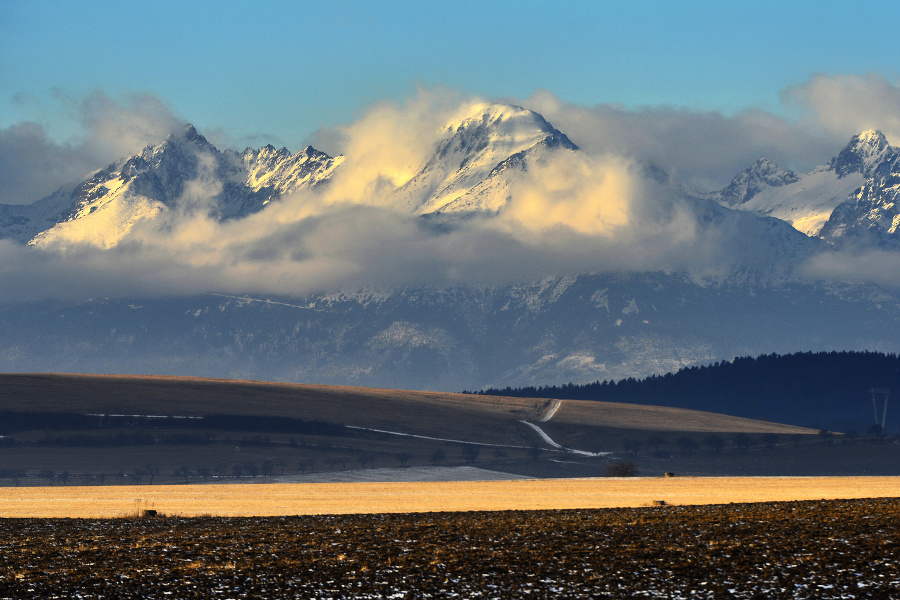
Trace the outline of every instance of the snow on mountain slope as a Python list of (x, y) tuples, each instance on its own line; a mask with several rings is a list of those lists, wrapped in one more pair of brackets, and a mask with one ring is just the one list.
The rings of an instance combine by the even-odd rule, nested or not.
[(65, 221), (56, 224), (52, 227), (39, 233), (29, 241), (29, 245), (40, 247), (70, 243), (87, 244), (103, 248), (111, 248), (131, 231), (137, 223), (157, 216), (166, 208), (162, 202), (133, 191), (133, 180), (127, 180), (115, 175), (109, 179), (103, 178), (99, 181), (94, 178), (81, 187), (81, 193), (87, 193), (87, 198), (75, 204)]
[[(4, 206), (0, 212), (0, 230), (4, 236), (41, 247), (83, 243), (105, 248), (112, 247), (129, 234), (138, 223), (152, 220), (174, 209), (202, 210), (219, 219), (239, 218), (261, 210), (268, 202), (301, 189), (313, 188), (325, 182), (341, 161), (309, 147), (293, 156), (287, 149), (276, 150), (271, 146), (239, 153), (230, 150), (220, 152), (191, 126), (187, 125), (183, 131), (170, 135), (160, 144), (147, 146), (140, 154), (120, 160), (97, 172), (81, 183), (63, 188), (33, 205), (20, 207)], [(199, 185), (200, 191), (193, 189), (190, 185)]]
[(52, 194), (30, 205), (0, 205), (0, 238), (8, 238), (20, 243), (27, 243), (37, 233), (48, 229), (65, 219), (71, 209), (72, 195), (78, 184), (70, 184), (60, 188)]
[(895, 153), (892, 159), (883, 161), (868, 180), (849, 198), (835, 209), (822, 231), (823, 238), (836, 245), (849, 244), (868, 246), (873, 245), (891, 248), (900, 247), (900, 153)]
[(783, 169), (765, 158), (760, 158), (747, 169), (736, 176), (727, 187), (720, 191), (715, 197), (722, 203), (732, 207), (741, 205), (751, 200), (762, 191), (769, 188), (779, 187), (797, 182), (799, 178), (794, 172)]
[(872, 177), (883, 165), (891, 163), (896, 160), (900, 150), (889, 145), (886, 138), (882, 132), (875, 130), (866, 130), (853, 137), (845, 148), (831, 162), (829, 167), (836, 172), (839, 177), (845, 177), (852, 173), (860, 173), (866, 178)]
[(899, 150), (890, 146), (881, 131), (865, 131), (853, 137), (844, 149), (826, 165), (822, 165), (805, 174), (799, 175), (783, 169), (764, 159), (757, 160), (750, 168), (736, 176), (728, 186), (708, 196), (727, 206), (781, 219), (790, 223), (798, 230), (810, 236), (819, 236), (834, 210), (879, 170), (896, 159)]
[(342, 161), (344, 157), (332, 157), (309, 146), (293, 155), (285, 148), (277, 150), (270, 144), (258, 150), (248, 148), (240, 154), (229, 150), (224, 151), (227, 157), (236, 162), (238, 180), (250, 187), (255, 193), (269, 188), (279, 197), (306, 187), (315, 188), (329, 178)]
[(543, 151), (561, 148), (571, 151), (578, 149), (566, 136), (551, 126), (541, 115), (517, 106), (483, 103), (472, 107), (470, 113), (459, 122), (449, 123), (441, 134), (434, 153), (418, 173), (398, 190), (399, 203), (418, 215), (445, 212), (455, 213), (476, 211), (497, 212), (508, 200), (509, 174), (527, 169), (528, 162)]
[(766, 187), (762, 189), (748, 201), (735, 208), (785, 220), (806, 235), (817, 236), (835, 208), (863, 183), (864, 177), (859, 173), (850, 173), (841, 179), (831, 168), (821, 166), (808, 173), (799, 176), (795, 182), (776, 187)]

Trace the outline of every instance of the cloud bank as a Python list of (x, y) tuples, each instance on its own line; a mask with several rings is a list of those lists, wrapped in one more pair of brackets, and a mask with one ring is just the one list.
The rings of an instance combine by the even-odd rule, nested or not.
[(137, 153), (148, 143), (157, 143), (167, 135), (183, 126), (184, 120), (178, 117), (158, 98), (148, 93), (127, 95), (117, 101), (101, 92), (96, 92), (81, 101), (77, 101), (57, 91), (53, 99), (78, 122), (81, 133), (76, 139), (62, 143), (52, 140), (41, 125), (31, 122), (19, 123), (0, 131), (0, 204), (28, 204), (48, 195), (63, 185), (81, 180), (90, 172), (104, 167), (117, 159)]
[[(84, 245), (44, 251), (0, 240), (0, 301), (9, 302), (32, 298), (94, 298), (128, 296), (186, 295), (209, 292), (243, 294), (302, 295), (339, 289), (468, 284), (487, 286), (553, 275), (608, 271), (685, 270), (700, 276), (722, 274), (739, 264), (768, 269), (782, 260), (774, 249), (754, 247), (754, 227), (762, 226), (745, 215), (717, 213), (716, 207), (684, 200), (654, 166), (704, 191), (720, 187), (761, 154), (788, 167), (805, 168), (828, 161), (861, 127), (895, 127), (900, 88), (876, 76), (817, 77), (784, 92), (784, 100), (803, 114), (795, 123), (767, 112), (747, 111), (732, 116), (670, 108), (627, 109), (610, 105), (585, 107), (566, 104), (545, 90), (514, 102), (537, 111), (584, 150), (561, 159), (548, 156), (511, 180), (510, 202), (496, 218), (478, 217), (452, 224), (423, 219), (396, 205), (395, 191), (419, 170), (435, 150), (436, 134), (480, 99), (442, 90), (422, 90), (407, 102), (379, 102), (354, 123), (316, 134), (347, 157), (330, 184), (317, 191), (291, 195), (244, 219), (220, 222), (210, 216), (210, 205), (222, 187), (206, 161), (176, 206), (160, 220), (139, 224), (123, 242), (107, 250)], [(75, 145), (53, 144), (35, 124), (21, 124), (0, 132), (0, 172), (8, 201), (35, 193), (40, 186), (31, 180), (76, 178), (160, 139), (183, 123), (160, 101), (147, 94), (116, 101), (98, 93), (78, 106), (86, 137)], [(832, 253), (815, 256), (803, 273), (819, 278), (859, 279), (900, 286), (899, 260), (891, 253), (874, 253), (858, 259)], [(4, 148), (18, 148), (22, 153), (11, 159)]]

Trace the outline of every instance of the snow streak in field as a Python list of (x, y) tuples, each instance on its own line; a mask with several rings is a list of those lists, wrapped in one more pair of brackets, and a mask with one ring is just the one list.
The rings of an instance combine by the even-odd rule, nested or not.
[(347, 428), (368, 431), (378, 433), (437, 441), (483, 446), (507, 448), (513, 448), (522, 449), (528, 447), (513, 445), (484, 443), (467, 441), (445, 438), (441, 438), (414, 434), (376, 429), (357, 426), (349, 426), (348, 424)]
[(546, 422), (550, 420), (557, 412), (561, 405), (561, 400), (554, 400), (554, 402), (545, 415), (541, 416), (540, 422)]
[[(597, 452), (597, 453), (573, 449), (564, 447), (556, 442), (545, 432), (538, 426), (525, 420), (520, 420), (520, 422), (530, 427), (549, 445), (555, 448), (571, 453), (586, 456), (596, 457), (599, 456), (605, 456), (612, 453), (606, 452)], [(542, 421), (546, 421), (548, 419), (542, 419)]]

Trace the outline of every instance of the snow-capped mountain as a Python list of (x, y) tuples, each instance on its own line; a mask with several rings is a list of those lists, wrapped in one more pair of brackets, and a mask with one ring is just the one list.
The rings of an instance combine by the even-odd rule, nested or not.
[[(262, 210), (269, 203), (299, 190), (315, 189), (329, 181), (344, 160), (308, 147), (296, 154), (269, 146), (257, 149), (219, 151), (190, 125), (156, 145), (147, 146), (140, 154), (120, 160), (29, 206), (0, 206), (0, 236), (39, 246), (62, 246), (75, 242), (110, 248), (127, 236), (140, 223), (163, 225), (164, 217), (179, 212), (203, 211), (216, 219), (238, 219)], [(683, 185), (656, 176), (657, 182), (668, 185), (672, 197), (682, 199), (708, 222), (729, 222), (737, 219), (733, 211), (782, 220), (804, 235), (834, 243), (852, 241), (892, 245), (899, 222), (896, 206), (899, 150), (889, 145), (881, 132), (869, 131), (857, 135), (834, 159), (806, 174), (797, 174), (761, 158), (716, 193), (685, 195)], [(579, 148), (537, 113), (517, 106), (488, 103), (470, 105), (435, 134), (434, 149), (417, 171), (388, 198), (396, 208), (414, 214), (452, 220), (475, 213), (493, 215), (503, 210), (514, 192), (514, 185), (540, 161), (565, 160)], [(733, 231), (744, 240), (735, 243), (756, 249), (773, 247), (770, 233), (780, 240), (774, 246), (799, 248), (804, 244), (770, 223), (747, 218)], [(703, 203), (713, 199), (721, 211)]]
[(877, 135), (869, 148), (872, 152), (860, 166), (868, 176), (862, 186), (853, 192), (846, 201), (837, 206), (824, 226), (821, 233), (824, 239), (836, 245), (877, 246), (892, 248), (900, 248), (900, 150), (887, 145), (883, 135), (873, 132)]
[(828, 163), (801, 175), (784, 169), (765, 159), (759, 159), (749, 168), (736, 176), (728, 186), (707, 196), (729, 207), (778, 218), (791, 224), (798, 230), (809, 236), (820, 236), (834, 242), (834, 236), (825, 235), (823, 229), (833, 212), (867, 181), (896, 161), (898, 150), (888, 145), (884, 135), (877, 131), (865, 131), (853, 137), (844, 149)]
[(248, 185), (253, 192), (270, 194), (275, 198), (283, 196), (298, 190), (308, 188), (313, 189), (326, 182), (342, 161), (343, 157), (332, 157), (309, 146), (293, 155), (284, 147), (277, 151), (271, 144), (257, 150), (247, 149), (239, 155), (231, 150), (225, 150), (225, 156), (235, 162), (234, 183)]
[(548, 153), (577, 151), (577, 147), (565, 135), (554, 128), (539, 114), (521, 107), (492, 104), (478, 104), (459, 122), (450, 123), (440, 132), (435, 152), (417, 173), (398, 190), (398, 202), (417, 214), (482, 212), (496, 213), (508, 202), (511, 178), (527, 169), (530, 162)]
[(784, 186), (797, 182), (799, 178), (794, 172), (783, 169), (765, 158), (760, 158), (747, 169), (734, 177), (731, 183), (713, 196), (727, 206), (735, 207), (747, 203), (763, 190)]
[[(19, 206), (3, 206), (0, 212), (0, 231), (2, 235), (37, 246), (60, 245), (75, 242), (110, 248), (127, 236), (138, 223), (151, 221), (175, 210), (203, 210), (220, 219), (240, 218), (258, 211), (269, 202), (297, 190), (316, 187), (328, 178), (341, 161), (309, 147), (294, 155), (285, 149), (277, 150), (271, 146), (239, 153), (231, 150), (220, 152), (190, 124), (181, 131), (170, 135), (160, 144), (147, 146), (140, 154), (122, 159), (94, 173), (80, 183), (62, 188), (50, 196), (31, 205)], [(201, 189), (192, 189), (190, 185), (199, 185)]]
[[(866, 286), (826, 285), (797, 282), (776, 285), (730, 284), (704, 287), (683, 274), (650, 273), (554, 277), (498, 287), (410, 288), (378, 293), (363, 291), (295, 297), (202, 295), (197, 297), (28, 303), (0, 310), (0, 372), (83, 372), (172, 374), (455, 391), (477, 388), (590, 382), (660, 374), (690, 365), (749, 355), (835, 349), (897, 352), (900, 348), (900, 301), (898, 297)], [(864, 389), (858, 398), (847, 401), (868, 402)]]
[[(160, 144), (148, 146), (138, 155), (124, 158), (96, 172), (78, 184), (64, 188), (30, 206), (0, 206), (0, 235), (39, 246), (80, 242), (108, 248), (118, 243), (140, 222), (151, 221), (176, 209), (202, 209), (221, 219), (239, 218), (258, 211), (271, 201), (302, 189), (314, 189), (328, 181), (342, 162), (343, 157), (332, 157), (309, 146), (296, 154), (270, 146), (238, 152), (231, 150), (219, 151), (189, 124), (181, 133), (173, 134)], [(558, 152), (576, 152), (576, 146), (538, 114), (521, 107), (484, 103), (470, 106), (463, 116), (436, 133), (435, 151), (412, 178), (397, 190), (393, 202), (397, 207), (421, 215), (445, 214), (456, 215), (475, 212), (496, 213), (508, 202), (513, 178), (527, 170), (531, 162)], [(199, 184), (206, 201), (195, 207), (189, 184)]]
[[(21, 303), (0, 308), (0, 371), (130, 372), (201, 375), (450, 390), (480, 387), (590, 381), (662, 373), (685, 365), (749, 354), (837, 349), (900, 351), (900, 295), (879, 288), (799, 280), (791, 269), (830, 244), (859, 243), (899, 246), (900, 154), (879, 132), (861, 132), (829, 163), (800, 175), (761, 158), (718, 193), (695, 194), (653, 165), (637, 165), (643, 176), (665, 199), (652, 209), (673, 214), (684, 227), (676, 232), (696, 241), (697, 272), (581, 274), (486, 287), (467, 285), (315, 294), (303, 297), (227, 296)], [(296, 154), (273, 147), (220, 151), (190, 125), (138, 154), (124, 158), (29, 206), (0, 206), (0, 236), (41, 247), (81, 242), (109, 248), (140, 227), (162, 227), (184, 214), (202, 213), (240, 227), (240, 220), (299, 190), (327, 189), (344, 161), (308, 147)], [(503, 214), (519, 184), (551, 161), (578, 160), (580, 149), (538, 114), (513, 105), (473, 104), (434, 134), (433, 148), (407, 181), (384, 196), (397, 211), (463, 227), (467, 216)], [(653, 210), (641, 214), (656, 232)]]

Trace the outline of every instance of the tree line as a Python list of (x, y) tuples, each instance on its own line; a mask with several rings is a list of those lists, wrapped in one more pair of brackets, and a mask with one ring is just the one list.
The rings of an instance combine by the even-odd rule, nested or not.
[[(746, 356), (711, 364), (685, 367), (674, 373), (583, 384), (490, 388), (474, 393), (518, 397), (594, 400), (687, 408), (838, 431), (865, 428), (874, 422), (874, 412), (882, 413), (883, 394), (876, 394), (877, 409), (873, 411), (870, 389), (891, 390), (895, 401), (900, 390), (900, 358), (895, 353), (832, 351)], [(885, 431), (896, 431), (899, 428), (892, 424), (889, 410)], [(892, 423), (900, 425), (900, 416)]]

